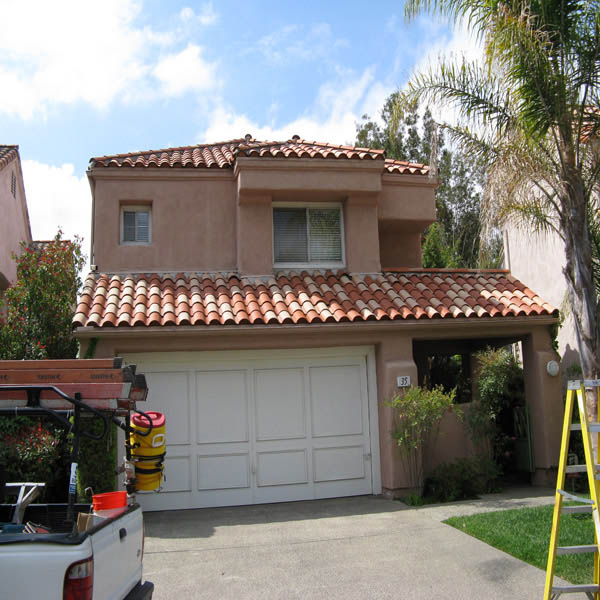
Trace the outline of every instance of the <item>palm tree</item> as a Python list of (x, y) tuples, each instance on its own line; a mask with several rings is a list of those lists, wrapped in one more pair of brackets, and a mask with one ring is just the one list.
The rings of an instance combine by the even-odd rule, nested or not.
[(600, 374), (600, 309), (593, 265), (598, 266), (598, 248), (593, 246), (600, 230), (598, 203), (600, 168), (600, 116), (599, 95), (600, 73), (600, 3), (596, 1), (553, 0), (406, 0), (405, 15), (410, 19), (423, 12), (448, 17), (456, 22), (465, 21), (484, 44), (484, 57), (480, 63), (455, 60), (443, 61), (414, 76), (403, 98), (404, 104), (417, 100), (451, 103), (457, 110), (457, 122), (444, 125), (452, 139), (466, 150), (480, 156), (489, 166), (485, 197), (488, 215), (500, 220), (512, 218), (540, 230), (555, 230), (564, 241), (566, 260), (564, 271), (584, 377), (595, 378)]

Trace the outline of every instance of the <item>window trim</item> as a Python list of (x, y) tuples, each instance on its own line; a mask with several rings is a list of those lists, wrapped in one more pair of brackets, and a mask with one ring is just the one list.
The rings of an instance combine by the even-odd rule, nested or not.
[[(131, 246), (147, 246), (152, 244), (152, 207), (149, 205), (129, 205), (125, 204), (120, 206), (120, 245)], [(148, 212), (148, 241), (124, 241), (124, 212)]]
[[(346, 264), (345, 255), (345, 238), (344, 215), (343, 204), (340, 202), (304, 202), (278, 201), (271, 204), (271, 222), (272, 244), (272, 263), (274, 268), (281, 269), (334, 269), (345, 268)], [(275, 241), (274, 220), (273, 211), (277, 208), (302, 208), (307, 209), (334, 208), (339, 209), (340, 217), (341, 261), (316, 262), (275, 262)], [(310, 245), (310, 231), (307, 226), (307, 241)]]

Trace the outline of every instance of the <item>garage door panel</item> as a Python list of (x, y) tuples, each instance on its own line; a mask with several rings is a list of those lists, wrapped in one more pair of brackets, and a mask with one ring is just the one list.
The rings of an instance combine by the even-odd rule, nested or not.
[(197, 372), (196, 376), (197, 396), (197, 440), (198, 444), (217, 443), (247, 442), (249, 438), (248, 423), (248, 400), (246, 370), (220, 370), (216, 371)]
[(363, 392), (360, 365), (348, 365), (344, 366), (310, 366), (311, 420), (313, 437), (325, 437), (363, 434)]
[(255, 389), (256, 439), (260, 441), (289, 439), (306, 437), (306, 414), (304, 380), (304, 369), (300, 368), (292, 369), (256, 369), (255, 374)]
[(189, 456), (170, 456), (167, 454), (164, 465), (167, 476), (163, 483), (163, 487), (160, 493), (167, 492), (184, 492), (192, 490), (191, 477), (191, 462)]
[(188, 372), (145, 372), (148, 388), (147, 408), (164, 413), (166, 417), (166, 427), (165, 431), (167, 443), (169, 446), (190, 444), (191, 439), (190, 432), (191, 407)]
[(248, 453), (240, 453), (238, 454), (202, 455), (197, 456), (198, 490), (216, 490), (240, 488), (250, 488), (250, 463)]
[(159, 361), (156, 355), (137, 356), (135, 361), (147, 376), (150, 390), (147, 406), (165, 413), (167, 420), (166, 480), (161, 494), (139, 495), (144, 510), (156, 510), (228, 506), (369, 494), (373, 489), (370, 455), (371, 444), (369, 419), (374, 407), (369, 404), (366, 356), (356, 351), (318, 349), (314, 351), (182, 353), (172, 358), (166, 353)]
[(366, 477), (365, 466), (364, 448), (361, 444), (356, 446), (335, 447), (327, 448), (315, 448), (313, 451), (313, 460), (314, 482), (320, 482), (335, 481), (355, 479), (362, 479)]
[(257, 452), (257, 485), (260, 487), (284, 485), (308, 484), (308, 466), (307, 453), (305, 449), (296, 449), (294, 450), (286, 450), (263, 452)]

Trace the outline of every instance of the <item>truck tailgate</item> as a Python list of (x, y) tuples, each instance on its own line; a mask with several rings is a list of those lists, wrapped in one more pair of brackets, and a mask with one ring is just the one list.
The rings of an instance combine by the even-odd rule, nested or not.
[(67, 567), (77, 561), (88, 558), (92, 553), (91, 541), (88, 536), (81, 544), (73, 545), (34, 543), (17, 543), (0, 545), (0, 597), (4, 599), (23, 598), (44, 598), (50, 600), (62, 600), (65, 574)]
[(108, 525), (90, 535), (94, 557), (94, 593), (93, 597), (104, 600), (124, 598), (131, 589), (142, 579), (142, 550), (143, 522), (141, 508), (138, 506), (115, 519)]

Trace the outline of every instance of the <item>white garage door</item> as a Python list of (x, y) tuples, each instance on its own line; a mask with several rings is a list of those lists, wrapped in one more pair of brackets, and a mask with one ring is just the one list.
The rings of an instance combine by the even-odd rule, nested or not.
[(147, 511), (261, 503), (369, 494), (380, 492), (375, 401), (369, 402), (368, 350), (331, 350), (236, 353), (171, 353), (126, 355), (126, 361), (138, 364), (138, 371), (146, 375), (150, 392), (146, 408), (165, 412), (167, 421), (166, 481), (162, 493), (139, 496), (140, 503)]

